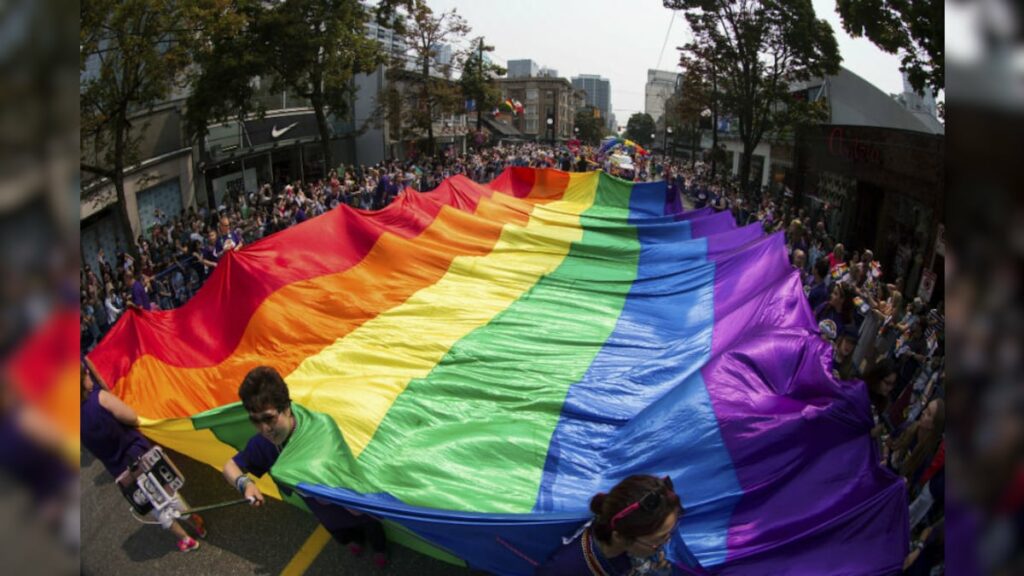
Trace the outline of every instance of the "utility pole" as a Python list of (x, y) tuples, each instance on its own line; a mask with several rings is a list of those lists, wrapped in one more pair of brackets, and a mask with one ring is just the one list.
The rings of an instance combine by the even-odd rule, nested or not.
[(716, 176), (717, 153), (718, 135), (717, 137), (718, 115), (717, 86), (717, 72), (714, 60), (711, 61), (712, 71), (712, 80), (713, 84), (712, 97), (712, 111), (713, 113), (712, 130), (711, 174), (711, 179), (714, 180)]
[(553, 114), (552, 116), (553, 120), (551, 128), (552, 130), (552, 146), (556, 145), (555, 144), (556, 136), (556, 132), (558, 124), (558, 101), (559, 93), (557, 85), (552, 93), (552, 102)]
[(699, 129), (700, 123), (699, 119), (694, 121), (693, 137), (691, 140), (692, 145), (691, 148), (691, 169), (695, 169), (697, 150), (699, 146), (700, 138), (700, 133)]
[[(480, 101), (476, 103), (477, 119), (477, 132), (479, 133), (482, 128), (482, 113), (481, 109), (483, 105), (482, 99), (483, 91), (481, 89), (481, 93), (476, 95)], [(479, 37), (478, 52), (478, 76), (483, 83), (482, 54), (483, 56), (483, 36)]]

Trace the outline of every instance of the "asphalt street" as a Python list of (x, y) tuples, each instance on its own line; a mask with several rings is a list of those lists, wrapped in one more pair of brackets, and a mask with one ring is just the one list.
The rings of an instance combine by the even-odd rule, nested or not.
[[(158, 526), (144, 525), (133, 519), (127, 503), (100, 462), (83, 450), (81, 477), (82, 488), (81, 517), (82, 544), (81, 569), (86, 576), (131, 575), (170, 575), (193, 576), (212, 574), (245, 574), (280, 575), (318, 526), (312, 516), (290, 505), (268, 498), (266, 505), (260, 509), (238, 506), (208, 511), (203, 514), (209, 534), (195, 552), (182, 553), (177, 550), (174, 536)], [(397, 545), (391, 544), (389, 567), (381, 569), (374, 565), (368, 553), (359, 558), (352, 557), (346, 548), (331, 540), (327, 542), (305, 572), (309, 576), (329, 575), (406, 576), (475, 575), (484, 574), (448, 564)], [(201, 506), (235, 499), (238, 495), (225, 482), (217, 470), (178, 453), (167, 451), (187, 480), (182, 492), (192, 506)]]

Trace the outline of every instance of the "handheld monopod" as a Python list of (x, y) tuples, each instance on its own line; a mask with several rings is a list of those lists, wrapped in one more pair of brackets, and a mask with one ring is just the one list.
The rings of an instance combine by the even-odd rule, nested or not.
[[(177, 498), (177, 494), (185, 482), (184, 476), (160, 446), (155, 446), (149, 450), (119, 476), (116, 481), (122, 493), (131, 505), (130, 511), (135, 519), (143, 523), (167, 525), (172, 521), (190, 514), (252, 502), (250, 498), (244, 498), (186, 509), (181, 509), (181, 500)], [(142, 520), (142, 516), (152, 513), (159, 519), (155, 521)]]

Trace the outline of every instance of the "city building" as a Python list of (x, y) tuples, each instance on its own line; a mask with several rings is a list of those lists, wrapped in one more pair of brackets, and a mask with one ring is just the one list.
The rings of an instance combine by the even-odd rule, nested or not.
[[(829, 114), (825, 122), (765, 138), (754, 150), (751, 163), (751, 180), (763, 186), (786, 186), (806, 209), (812, 221), (828, 210), (831, 236), (855, 249), (871, 248), (882, 265), (894, 273), (899, 254), (925, 254), (924, 259), (908, 263), (900, 272), (905, 283), (900, 287), (906, 296), (917, 296), (924, 277), (941, 280), (922, 284), (933, 287), (924, 299), (941, 300), (944, 250), (942, 226), (945, 219), (944, 126), (929, 109), (927, 98), (906, 90), (901, 98), (890, 96), (849, 70), (841, 67), (837, 74), (791, 85), (792, 96), (810, 102), (823, 101)], [(725, 114), (718, 123), (718, 141), (725, 154), (724, 169), (738, 175), (743, 146), (734, 120)], [(711, 146), (711, 126), (706, 127), (701, 144), (706, 151)], [(851, 244), (858, 239), (865, 245)]]
[(409, 54), (409, 47), (403, 36), (394, 32), (394, 30), (371, 21), (365, 24), (366, 33), (369, 38), (375, 38), (381, 45), (381, 46), (393, 56), (404, 56)]
[(649, 69), (647, 82), (645, 86), (645, 112), (653, 118), (656, 123), (661, 121), (665, 111), (665, 103), (676, 90), (680, 74), (674, 72)]
[(435, 44), (432, 48), (434, 53), (433, 60), (439, 66), (450, 66), (453, 62), (453, 51), (451, 46), (446, 44)]
[(606, 119), (606, 127), (610, 130), (614, 131), (616, 127), (614, 123), (614, 117), (612, 114), (610, 81), (597, 75), (582, 74), (571, 79), (572, 86), (577, 89), (585, 91), (586, 97), (585, 104), (595, 106), (601, 110), (602, 118)]
[[(837, 74), (824, 78), (813, 79), (793, 85), (790, 92), (796, 97), (811, 102), (823, 100), (829, 115), (825, 125), (864, 126), (905, 130), (927, 134), (943, 134), (945, 128), (933, 117), (929, 119), (905, 106), (846, 68), (841, 68)], [(794, 166), (795, 141), (793, 134), (764, 138), (755, 150), (752, 159), (752, 179), (765, 187), (772, 181), (781, 182)], [(726, 114), (719, 121), (719, 146), (724, 149), (727, 159), (726, 166), (731, 168), (733, 173), (738, 173), (743, 145), (739, 138), (737, 123)], [(710, 130), (707, 130), (702, 140), (702, 148), (710, 148)]]
[[(532, 77), (498, 79), (498, 85), (502, 91), (502, 97), (520, 101), (523, 105), (523, 114), (519, 116), (504, 114), (499, 120), (508, 123), (526, 138), (543, 141), (552, 140), (564, 141), (573, 137), (575, 112), (580, 102), (579, 95), (565, 78)], [(549, 129), (548, 118), (552, 122)]]
[(539, 67), (533, 60), (527, 59), (519, 59), (515, 60), (509, 60), (507, 64), (507, 77), (511, 79), (514, 78), (527, 78), (539, 76)]
[[(314, 112), (307, 101), (290, 93), (271, 93), (267, 84), (254, 79), (264, 116), (226, 121), (209, 126), (209, 133), (200, 144), (185, 130), (183, 117), (189, 86), (180, 87), (163, 102), (135, 112), (130, 118), (138, 141), (138, 163), (128, 168), (125, 175), (125, 200), (132, 237), (143, 234), (157, 222), (159, 214), (171, 219), (190, 207), (216, 209), (228, 194), (255, 192), (264, 182), (279, 187), (295, 179), (311, 180), (325, 177), (331, 168), (325, 162)], [(356, 94), (348, 117), (327, 116), (330, 146), (335, 165), (360, 163), (371, 164), (390, 157), (402, 157), (409, 143), (390, 140), (388, 122), (377, 113), (377, 96), (388, 84), (383, 66), (373, 73), (358, 75), (354, 80)], [(117, 221), (117, 196), (110, 181), (83, 172), (80, 218), (82, 262), (93, 263), (100, 247), (110, 256), (124, 250), (132, 239), (124, 238)], [(434, 127), (438, 148), (465, 147), (465, 114), (439, 118)], [(413, 69), (409, 48), (400, 35), (371, 21), (364, 27), (368, 37), (374, 38), (392, 55), (406, 60), (405, 70)], [(82, 162), (97, 164), (88, 145), (82, 144)], [(98, 72), (98, 62), (86, 62), (85, 75)]]
[(923, 93), (919, 93), (911, 86), (907, 74), (903, 72), (903, 93), (891, 96), (905, 108), (913, 113), (920, 121), (938, 131), (943, 130), (938, 118), (937, 106), (932, 89), (925, 89)]

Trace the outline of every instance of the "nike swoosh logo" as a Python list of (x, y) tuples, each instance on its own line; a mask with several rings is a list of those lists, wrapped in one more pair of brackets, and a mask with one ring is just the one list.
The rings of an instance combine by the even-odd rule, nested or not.
[(277, 128), (275, 124), (272, 128), (271, 133), (272, 138), (278, 138), (294, 127), (299, 123), (295, 122), (279, 130)]

